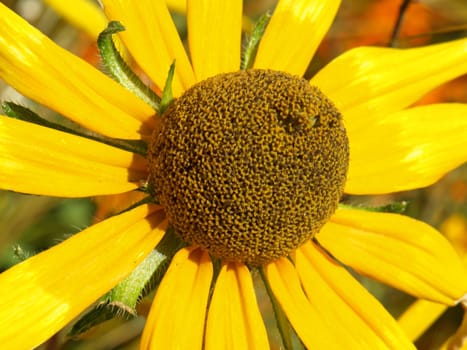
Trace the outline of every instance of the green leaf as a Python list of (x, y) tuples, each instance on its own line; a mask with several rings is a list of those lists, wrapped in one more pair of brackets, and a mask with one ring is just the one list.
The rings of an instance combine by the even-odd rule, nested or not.
[(100, 33), (97, 43), (100, 54), (104, 65), (110, 75), (113, 78), (123, 86), (151, 106), (155, 111), (159, 111), (160, 99), (149, 87), (144, 84), (125, 62), (116, 48), (112, 39), (112, 35), (125, 30), (124, 26), (119, 21), (111, 21), (105, 30)]

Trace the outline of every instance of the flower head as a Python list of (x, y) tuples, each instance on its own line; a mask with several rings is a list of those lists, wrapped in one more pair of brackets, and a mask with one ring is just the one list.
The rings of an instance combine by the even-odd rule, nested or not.
[[(102, 136), (74, 135), (28, 122), (4, 117), (0, 119), (0, 185), (7, 190), (50, 196), (79, 197), (125, 193), (139, 188), (148, 192), (148, 201), (94, 225), (58, 245), (15, 266), (0, 275), (0, 296), (6, 306), (0, 311), (2, 326), (0, 342), (11, 348), (30, 348), (43, 342), (126, 277), (145, 260), (165, 253), (173, 227), (183, 246), (178, 247), (155, 295), (141, 342), (141, 348), (268, 349), (268, 337), (255, 296), (251, 271), (259, 271), (278, 315), (283, 313), (306, 348), (410, 349), (414, 347), (384, 308), (342, 265), (421, 298), (453, 306), (467, 293), (466, 270), (450, 245), (436, 230), (421, 222), (396, 214), (359, 210), (337, 205), (342, 194), (379, 194), (428, 186), (467, 159), (465, 104), (441, 104), (407, 108), (434, 87), (467, 72), (467, 39), (408, 50), (369, 47), (355, 48), (336, 58), (311, 79), (310, 84), (301, 77), (339, 7), (340, 1), (280, 0), (267, 26), (249, 70), (241, 70), (241, 37), (242, 1), (187, 1), (189, 59), (163, 1), (103, 0), (103, 7), (108, 19), (122, 23), (126, 29), (119, 36), (132, 56), (159, 90), (172, 89), (175, 99), (161, 115), (157, 96), (153, 107), (149, 88), (131, 92), (55, 44), (0, 4), (0, 77), (24, 94)], [(174, 74), (167, 80), (167, 70), (176, 61)]]
[(150, 181), (155, 197), (164, 205), (174, 227), (185, 241), (204, 247), (215, 257), (225, 261), (237, 261), (257, 266), (287, 255), (314, 236), (334, 212), (342, 195), (348, 166), (348, 142), (340, 113), (324, 95), (307, 81), (281, 72), (262, 70), (248, 70), (218, 75), (195, 85), (185, 92), (164, 114), (160, 130), (156, 130), (148, 154)]

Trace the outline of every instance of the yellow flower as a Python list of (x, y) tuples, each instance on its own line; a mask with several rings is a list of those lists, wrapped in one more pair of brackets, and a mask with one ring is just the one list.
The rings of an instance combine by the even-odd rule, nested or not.
[[(262, 264), (259, 269), (273, 297), (306, 347), (312, 349), (415, 349), (395, 321), (384, 308), (342, 265), (420, 298), (450, 305), (460, 302), (467, 291), (467, 276), (463, 265), (450, 245), (437, 231), (425, 224), (401, 215), (357, 210), (340, 206), (314, 237), (296, 247), (291, 254)], [(407, 50), (369, 47), (355, 48), (336, 58), (311, 79), (342, 113), (350, 147), (349, 167), (344, 192), (350, 194), (381, 194), (427, 186), (467, 160), (467, 106), (453, 103), (410, 108), (411, 104), (433, 88), (467, 72), (467, 39)], [(0, 275), (0, 343), (7, 349), (28, 349), (45, 341), (128, 275), (149, 254), (162, 238), (169, 223), (162, 205), (144, 204), (94, 225), (61, 243), (11, 268)], [(243, 262), (223, 260), (217, 275), (208, 251), (192, 245), (179, 250), (158, 287), (141, 341), (141, 348), (220, 349), (268, 349), (268, 338), (256, 300), (249, 266)], [(96, 69), (59, 47), (4, 6), (0, 4), (0, 76), (21, 93), (95, 132), (114, 138), (148, 141), (159, 120), (150, 106)], [(173, 90), (175, 96), (181, 96), (197, 82), (240, 69), (242, 1), (187, 1), (189, 58), (163, 1), (103, 0), (103, 6), (108, 19), (121, 21), (127, 29), (119, 36), (138, 64), (157, 87), (163, 88), (170, 64), (176, 60)], [(138, 188), (149, 177), (147, 161), (143, 156), (95, 141), (3, 116), (0, 120), (0, 186), (4, 189), (39, 195), (77, 197), (124, 193)], [(341, 1), (280, 0), (260, 42), (253, 68), (274, 70), (301, 76), (334, 18)]]

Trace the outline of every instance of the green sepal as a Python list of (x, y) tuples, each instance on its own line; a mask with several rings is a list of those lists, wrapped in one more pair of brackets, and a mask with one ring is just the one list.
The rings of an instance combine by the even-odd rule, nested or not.
[(71, 330), (68, 334), (69, 337), (78, 337), (92, 328), (104, 322), (118, 317), (119, 318), (130, 319), (135, 316), (133, 313), (126, 309), (126, 306), (117, 302), (113, 303), (109, 302), (101, 301), (90, 311), (86, 314), (77, 322), (73, 326)]
[(138, 140), (128, 140), (111, 138), (98, 134), (92, 133), (76, 124), (74, 129), (45, 119), (26, 107), (10, 102), (3, 102), (1, 107), (6, 116), (28, 122), (38, 125), (64, 132), (89, 139), (96, 141), (128, 151), (140, 154), (144, 156), (147, 154), (147, 146), (145, 142)]
[(186, 246), (186, 243), (181, 240), (179, 236), (175, 233), (175, 229), (169, 225), (164, 236), (156, 248), (156, 251), (164, 257), (165, 257), (158, 267), (153, 273), (149, 281), (142, 292), (141, 298), (145, 296), (151, 292), (158, 286), (164, 275), (173, 257), (182, 247)]
[(94, 308), (83, 316), (71, 329), (69, 336), (76, 337), (97, 325), (113, 318), (123, 318), (128, 319), (137, 316), (136, 306), (140, 300), (158, 286), (168, 267), (174, 255), (184, 244), (175, 234), (170, 226), (156, 249), (149, 254), (146, 258), (134, 271), (115, 287), (105, 295), (101, 299)]
[(108, 297), (109, 301), (122, 303), (131, 313), (136, 315), (136, 306), (141, 297), (144, 293), (146, 287), (150, 282), (153, 275), (163, 264), (168, 257), (154, 249), (148, 256), (131, 274), (109, 292)]
[(108, 23), (107, 28), (99, 34), (97, 44), (102, 61), (110, 76), (149, 105), (156, 111), (159, 111), (160, 99), (149, 87), (144, 84), (125, 62), (118, 51), (112, 39), (112, 35), (124, 31), (125, 27), (118, 21), (112, 21)]
[(260, 41), (268, 24), (271, 17), (271, 13), (265, 13), (257, 20), (254, 26), (253, 30), (248, 39), (242, 58), (241, 69), (243, 70), (250, 69), (253, 65), (257, 52)]
[(398, 202), (391, 202), (391, 203), (380, 206), (375, 206), (375, 207), (363, 205), (343, 204), (339, 204), (339, 207), (343, 208), (347, 208), (351, 209), (368, 211), (377, 212), (391, 213), (402, 214), (407, 211), (408, 202), (406, 201), (402, 201)]
[(288, 320), (288, 319), (279, 303), (273, 293), (268, 281), (262, 268), (259, 268), (258, 271), (261, 277), (264, 286), (271, 302), (275, 318), (276, 323), (282, 340), (284, 350), (291, 350), (304, 349), (299, 339), (295, 333)]
[(172, 102), (173, 101), (172, 84), (173, 79), (175, 71), (175, 62), (174, 60), (170, 67), (163, 91), (159, 110), (159, 114), (162, 115), (167, 108)]

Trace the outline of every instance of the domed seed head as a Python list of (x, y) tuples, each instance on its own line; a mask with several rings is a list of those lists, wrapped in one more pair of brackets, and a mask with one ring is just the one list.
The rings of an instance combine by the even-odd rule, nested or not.
[(194, 85), (170, 106), (162, 117), (161, 126), (153, 134), (149, 152), (150, 181), (154, 197), (164, 205), (170, 221), (182, 239), (189, 243), (201, 246), (214, 256), (225, 261), (238, 261), (253, 265), (260, 265), (287, 255), (316, 234), (336, 209), (345, 184), (349, 156), (348, 141), (341, 115), (330, 100), (305, 80), (282, 72), (267, 70), (249, 70), (218, 75)]

